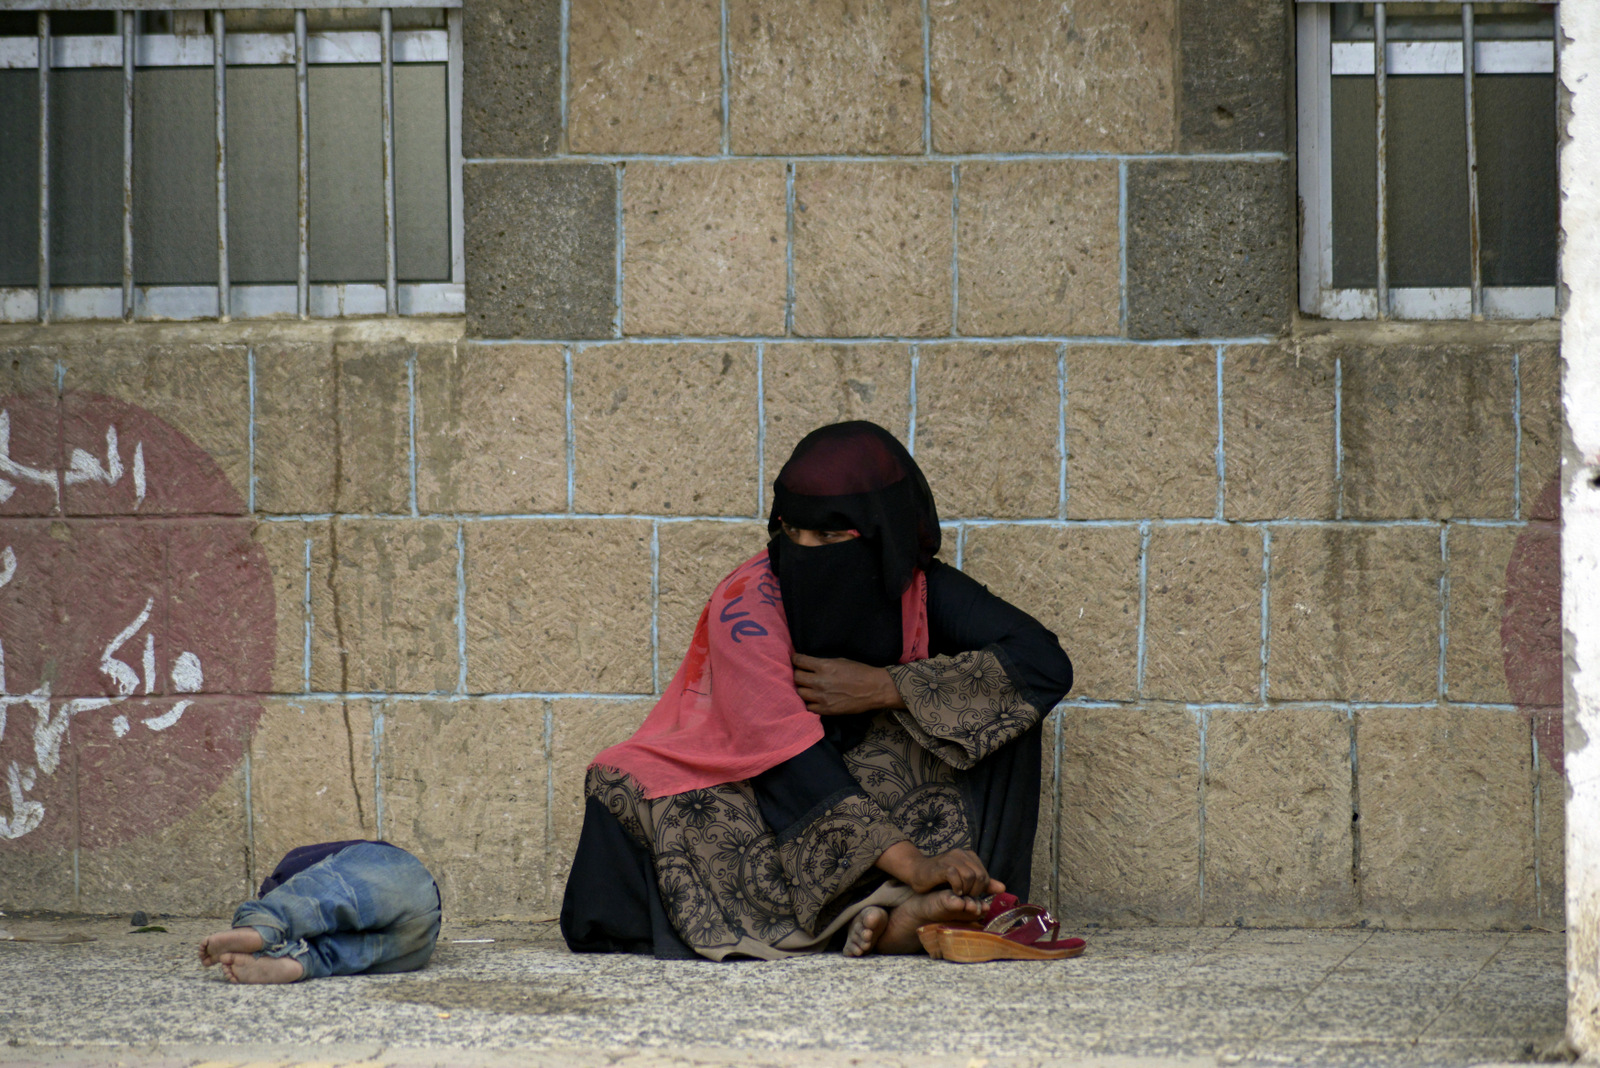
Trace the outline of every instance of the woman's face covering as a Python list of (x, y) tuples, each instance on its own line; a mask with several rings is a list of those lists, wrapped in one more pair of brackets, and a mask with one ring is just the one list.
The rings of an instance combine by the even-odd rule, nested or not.
[(901, 598), (885, 596), (877, 547), (850, 532), (831, 532), (839, 536), (810, 545), (795, 539), (785, 529), (775, 562), (794, 649), (806, 655), (824, 658), (844, 658), (880, 667), (897, 662), (902, 651)]

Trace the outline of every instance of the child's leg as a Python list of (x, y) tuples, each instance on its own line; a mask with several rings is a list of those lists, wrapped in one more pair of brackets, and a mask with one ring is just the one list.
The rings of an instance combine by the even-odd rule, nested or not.
[(361, 842), (297, 874), (260, 899), (243, 904), (234, 916), (234, 928), (249, 927), (260, 933), (268, 957), (290, 956), (301, 965), (305, 978), (366, 971), (415, 953), (421, 944), (414, 936), (409, 943), (387, 935), (391, 929), (406, 930), (420, 922), (426, 933), (426, 953), (414, 967), (424, 964), (437, 937), (439, 914), (437, 893), (432, 879), (419, 861), (402, 849)]

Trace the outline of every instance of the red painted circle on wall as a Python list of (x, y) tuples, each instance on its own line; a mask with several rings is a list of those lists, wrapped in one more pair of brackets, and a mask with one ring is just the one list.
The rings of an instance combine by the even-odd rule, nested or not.
[(1534, 506), (1528, 524), (1516, 540), (1506, 572), (1506, 590), (1501, 628), (1504, 673), (1512, 700), (1531, 718), (1541, 759), (1559, 774), (1564, 774), (1563, 703), (1563, 650), (1561, 609), (1560, 532), (1560, 492), (1559, 475), (1548, 481)]
[(69, 393), (0, 398), (0, 706), (0, 852), (109, 847), (157, 832), (192, 812), (236, 772), (262, 710), (259, 695), (269, 689), (275, 642), (275, 597), (266, 557), (254, 540), (244, 500), (212, 457), (177, 429), (144, 409), (105, 396)]

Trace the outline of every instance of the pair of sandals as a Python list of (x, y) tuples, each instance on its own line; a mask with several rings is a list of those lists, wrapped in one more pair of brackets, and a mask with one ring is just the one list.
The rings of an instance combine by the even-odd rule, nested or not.
[(1082, 938), (1059, 938), (1060, 923), (1043, 907), (1021, 902), (1014, 894), (1003, 893), (993, 896), (981, 921), (965, 923), (933, 923), (918, 927), (919, 940), (930, 957), (964, 963), (988, 962), (1002, 960), (1054, 960), (1076, 957), (1084, 951), (1086, 944)]

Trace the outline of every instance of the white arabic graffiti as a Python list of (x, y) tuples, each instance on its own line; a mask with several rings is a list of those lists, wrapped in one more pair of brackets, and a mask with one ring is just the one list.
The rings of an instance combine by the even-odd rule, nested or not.
[[(98, 670), (110, 680), (116, 695), (53, 701), (48, 679), (28, 693), (12, 693), (7, 681), (4, 641), (0, 637), (0, 739), (4, 739), (12, 709), (34, 712), (33, 763), (25, 765), (10, 759), (5, 769), (5, 797), (0, 797), (0, 839), (17, 839), (39, 828), (46, 814), (44, 804), (27, 796), (37, 785), (39, 776), (53, 776), (60, 765), (62, 744), (72, 719), (81, 713), (113, 707), (135, 696), (154, 694), (158, 685), (156, 636), (147, 629), (155, 603), (151, 596), (139, 613), (107, 642), (99, 657)], [(18, 463), (11, 458), (9, 411), (0, 410), (0, 504), (9, 499), (21, 481), (51, 486), (59, 500), (61, 486), (89, 482), (117, 485), (125, 474), (115, 426), (106, 428), (104, 462), (84, 449), (74, 448), (59, 481), (55, 472)], [(176, 693), (198, 693), (204, 684), (200, 657), (185, 649), (174, 658), (168, 676)], [(158, 733), (177, 724), (194, 701), (180, 698), (165, 713), (140, 719), (145, 728)], [(142, 441), (135, 446), (131, 463), (136, 510), (146, 496), (146, 472)], [(0, 590), (12, 583), (20, 564), (12, 545), (0, 550)], [(117, 654), (143, 632), (143, 642), (132, 645), (141, 652), (137, 669)], [(120, 740), (133, 729), (126, 715), (118, 713), (111, 722), (112, 733)]]

